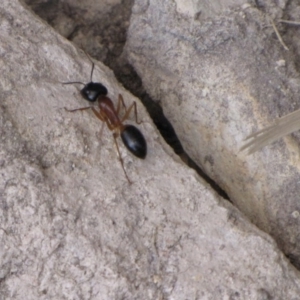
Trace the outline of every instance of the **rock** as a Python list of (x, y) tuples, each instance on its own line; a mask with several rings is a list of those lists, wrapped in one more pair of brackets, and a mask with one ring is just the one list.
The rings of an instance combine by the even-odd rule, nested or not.
[(212, 1), (206, 0), (202, 1), (194, 0), (177, 0), (175, 2), (176, 4), (176, 8), (178, 13), (183, 14), (196, 19), (200, 17), (203, 18), (207, 18), (212, 17), (218, 15), (222, 12), (225, 11), (231, 7), (235, 7), (235, 6), (244, 4), (246, 2), (244, 1), (229, 0), (217, 1)]
[(63, 108), (74, 108), (88, 105), (79, 94), (80, 85), (61, 85), (62, 81), (89, 81), (91, 64), (84, 54), (42, 22), (16, 0), (3, 0), (1, 15), (0, 63), (1, 67), (0, 86), (0, 131), (1, 137), (0, 160), (0, 241), (0, 298), (8, 300), (61, 299), (177, 299), (207, 298), (218, 299), (299, 299), (300, 285), (299, 272), (295, 270), (277, 247), (272, 238), (255, 227), (233, 206), (219, 197), (190, 170), (180, 162), (158, 135), (146, 113), (137, 100), (120, 86), (109, 69), (100, 63), (96, 63), (93, 80), (102, 82), (108, 89), (110, 98), (116, 100), (119, 93), (123, 95), (127, 104), (137, 101), (139, 116), (144, 121), (139, 127), (146, 137), (148, 145), (148, 155), (145, 161), (132, 157), (120, 142), (120, 147), (126, 170), (134, 183), (129, 186), (118, 161), (111, 132), (105, 129), (101, 137), (101, 122), (90, 112), (67, 113)]
[(249, 217), (259, 227), (273, 236), (282, 250), (291, 258), (296, 266), (300, 267), (299, 206), (300, 201), (299, 144), (299, 136), (295, 135), (283, 139), (250, 156), (240, 150), (244, 143), (244, 139), (250, 134), (270, 125), (278, 118), (299, 109), (300, 82), (297, 67), (298, 56), (292, 51), (299, 48), (295, 41), (295, 28), (277, 22), (277, 28), (286, 44), (290, 45), (290, 51), (285, 50), (276, 36), (270, 20), (277, 20), (292, 13), (293, 19), (297, 21), (295, 4), (289, 6), (287, 1), (281, 1), (278, 5), (268, 0), (264, 4), (256, 0), (257, 6), (248, 4), (224, 10), (211, 18), (193, 17), (198, 13), (197, 9), (187, 15), (180, 12), (174, 1), (163, 1), (149, 0), (135, 3), (128, 35), (126, 51), (130, 61), (142, 79), (147, 92), (155, 99), (160, 101), (166, 115), (173, 125), (186, 151), (198, 165), (226, 191), (233, 203)]

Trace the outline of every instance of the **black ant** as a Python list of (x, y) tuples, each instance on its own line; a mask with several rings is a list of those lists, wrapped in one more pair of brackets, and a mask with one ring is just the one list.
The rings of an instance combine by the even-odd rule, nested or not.
[[(143, 159), (146, 157), (147, 151), (147, 145), (144, 136), (139, 130), (139, 129), (132, 125), (126, 125), (122, 123), (128, 119), (130, 113), (133, 107), (134, 109), (136, 124), (142, 123), (137, 120), (137, 109), (136, 102), (133, 102), (129, 108), (126, 108), (122, 95), (120, 93), (116, 110), (111, 99), (106, 96), (108, 92), (106, 87), (102, 84), (97, 82), (93, 82), (92, 79), (94, 68), (94, 62), (90, 59), (92, 63), (92, 68), (89, 83), (77, 82), (63, 82), (63, 84), (80, 84), (84, 85), (80, 92), (83, 98), (90, 102), (94, 102), (98, 100), (99, 111), (92, 106), (69, 110), (70, 109), (64, 108), (69, 112), (73, 112), (91, 109), (96, 116), (98, 118), (103, 122), (105, 122), (110, 131), (114, 131), (113, 136), (118, 154), (124, 173), (129, 183), (131, 182), (125, 170), (123, 160), (121, 156), (117, 141), (117, 137), (120, 136), (124, 144), (129, 151), (137, 157)], [(121, 103), (122, 103), (125, 113), (121, 119), (119, 115)]]
[(82, 96), (82, 97), (90, 102), (95, 102), (98, 98), (98, 97), (103, 95), (106, 96), (108, 92), (106, 87), (102, 84), (97, 82), (96, 83), (92, 81), (92, 79), (94, 68), (94, 63), (92, 60), (92, 67), (90, 77), (90, 82), (85, 84), (85, 83), (77, 81), (71, 82), (63, 82), (63, 84), (80, 84), (84, 85), (83, 90), (82, 88), (80, 92)]

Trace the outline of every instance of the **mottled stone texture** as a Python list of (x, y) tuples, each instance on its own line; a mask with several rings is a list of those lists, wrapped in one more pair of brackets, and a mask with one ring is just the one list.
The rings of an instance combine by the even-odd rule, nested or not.
[[(2, 0), (0, 24), (0, 64), (1, 68), (0, 89), (0, 299), (10, 300), (59, 299), (285, 299), (300, 299), (300, 281), (299, 274), (278, 249), (273, 239), (253, 226), (237, 209), (219, 197), (175, 157), (157, 134), (143, 108), (138, 104), (139, 117), (144, 121), (139, 127), (146, 137), (148, 144), (148, 157), (143, 161), (133, 157), (120, 145), (121, 152), (128, 175), (134, 183), (129, 186), (118, 161), (111, 133), (105, 130), (100, 141), (101, 123), (91, 112), (85, 111), (72, 114), (65, 111), (63, 107), (74, 108), (88, 105), (79, 95), (79, 88), (75, 85), (61, 85), (62, 81), (75, 80), (86, 81), (89, 77), (91, 64), (84, 54), (42, 22), (16, 0)], [(127, 105), (136, 99), (122, 88), (116, 81), (111, 71), (97, 62), (94, 75), (94, 81), (100, 81), (108, 88), (110, 97), (115, 101), (119, 93), (123, 94)]]
[[(153, 98), (160, 101), (167, 116), (174, 126), (186, 151), (228, 194), (232, 201), (256, 224), (275, 238), (281, 248), (299, 267), (300, 259), (299, 216), (300, 206), (299, 139), (296, 135), (287, 137), (250, 156), (239, 151), (246, 136), (272, 123), (275, 119), (299, 108), (300, 83), (298, 69), (298, 55), (299, 33), (294, 26), (283, 25), (277, 21), (281, 18), (300, 20), (299, 4), (285, 1), (255, 1), (224, 10), (210, 18), (195, 17), (197, 10), (188, 15), (178, 12), (178, 2), (150, 0), (135, 3), (127, 39), (127, 54), (131, 62), (141, 77), (144, 85)], [(279, 42), (271, 23), (272, 18), (290, 50), (286, 51)]]
[(239, 5), (245, 4), (245, 0), (223, 0), (219, 1), (201, 0), (175, 0), (176, 8), (178, 13), (194, 18), (207, 18), (216, 16), (222, 12)]

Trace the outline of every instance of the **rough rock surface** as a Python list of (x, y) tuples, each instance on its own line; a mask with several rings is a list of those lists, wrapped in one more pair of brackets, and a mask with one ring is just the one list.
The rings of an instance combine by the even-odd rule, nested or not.
[[(25, 8), (16, 0), (3, 0), (0, 21), (0, 137), (0, 299), (26, 300), (41, 299), (292, 299), (300, 299), (300, 275), (278, 249), (273, 239), (248, 222), (236, 208), (217, 196), (191, 171), (179, 162), (157, 134), (142, 107), (138, 107), (143, 124), (139, 126), (146, 136), (148, 144), (148, 155), (145, 162), (134, 158), (121, 145), (121, 151), (128, 174), (134, 183), (128, 184), (118, 162), (111, 133), (105, 130), (100, 141), (101, 124), (91, 112), (69, 113), (62, 108), (82, 107), (86, 104), (79, 94), (79, 88), (72, 85), (64, 86), (60, 82), (70, 80), (86, 81), (90, 73), (90, 63), (86, 57)], [(107, 86), (111, 98), (116, 99), (119, 92), (123, 94), (127, 104), (136, 99), (118, 85), (111, 71), (97, 63), (94, 78)]]
[(126, 38), (126, 31), (129, 24), (128, 21), (130, 17), (131, 8), (133, 4), (133, 0), (104, 0), (100, 1), (90, 0), (86, 1), (76, 0), (53, 1), (33, 0), (23, 0), (29, 5), (32, 10), (56, 29), (59, 33), (84, 49), (98, 59), (109, 65), (113, 64), (117, 57), (121, 55)]
[(216, 1), (204, 0), (200, 1), (198, 0), (175, 0), (176, 8), (179, 13), (193, 18), (196, 17), (196, 18), (201, 16), (201, 18), (205, 18), (212, 17), (230, 8), (230, 7), (234, 7), (245, 3), (245, 0), (228, 0)]
[[(202, 18), (197, 9), (187, 15), (178, 10), (178, 2), (150, 0), (135, 2), (128, 34), (127, 53), (130, 61), (142, 78), (144, 86), (153, 98), (160, 101), (166, 115), (172, 123), (186, 151), (227, 193), (232, 201), (263, 230), (269, 233), (275, 238), (279, 245), (298, 267), (300, 266), (300, 237), (299, 233), (300, 217), (300, 180), (299, 139), (295, 134), (273, 144), (250, 156), (239, 151), (244, 139), (251, 133), (271, 124), (275, 119), (299, 108), (300, 82), (298, 68), (299, 29), (277, 22), (280, 18), (300, 20), (299, 4), (286, 1), (257, 1), (225, 10), (210, 18)], [(274, 20), (283, 39), (290, 49), (286, 52), (276, 36), (270, 20)]]

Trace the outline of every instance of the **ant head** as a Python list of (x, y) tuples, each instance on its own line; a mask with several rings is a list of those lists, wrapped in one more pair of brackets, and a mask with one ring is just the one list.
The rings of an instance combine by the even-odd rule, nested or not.
[(95, 102), (99, 96), (106, 96), (108, 92), (106, 87), (100, 83), (88, 82), (80, 92), (83, 98), (91, 102)]

